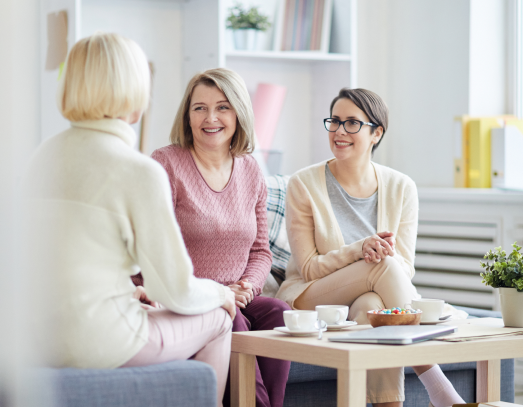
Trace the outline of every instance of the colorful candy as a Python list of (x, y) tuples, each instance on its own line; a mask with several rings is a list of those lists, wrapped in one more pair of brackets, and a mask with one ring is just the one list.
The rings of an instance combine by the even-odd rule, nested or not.
[(419, 309), (415, 309), (417, 310), (411, 309), (406, 309), (397, 307), (393, 307), (395, 308), (387, 309), (376, 310), (368, 311), (374, 314), (386, 314), (395, 315), (410, 314), (414, 314), (419, 313), (422, 311)]

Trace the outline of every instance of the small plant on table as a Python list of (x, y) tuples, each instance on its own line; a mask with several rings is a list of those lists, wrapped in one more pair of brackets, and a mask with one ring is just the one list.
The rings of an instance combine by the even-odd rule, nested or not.
[(500, 297), (500, 302), (503, 319), (505, 326), (516, 327), (523, 327), (523, 313), (520, 312), (523, 308), (523, 256), (520, 251), (523, 248), (515, 242), (512, 246), (513, 250), (509, 255), (500, 247), (495, 248), (494, 252), (490, 251), (483, 257), (488, 261), (479, 263), (486, 270), (481, 275), (484, 284), (498, 289)]

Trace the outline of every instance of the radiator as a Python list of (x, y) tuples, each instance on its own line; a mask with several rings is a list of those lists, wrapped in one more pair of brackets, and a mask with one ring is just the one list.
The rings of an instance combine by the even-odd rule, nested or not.
[(488, 250), (501, 245), (500, 238), (500, 223), (495, 221), (471, 221), (451, 220), (433, 217), (420, 219), (419, 224), (415, 263), (416, 272), (413, 281), (422, 297), (443, 299), (450, 304), (493, 310), (499, 309), (497, 295), (493, 289), (482, 284), (480, 274), (483, 270), (480, 265), (480, 261)]

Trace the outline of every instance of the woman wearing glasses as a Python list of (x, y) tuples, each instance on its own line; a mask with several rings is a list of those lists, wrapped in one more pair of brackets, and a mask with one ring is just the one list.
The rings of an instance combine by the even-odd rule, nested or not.
[[(296, 173), (289, 181), (286, 202), (286, 223), (292, 255), (286, 271), (286, 279), (276, 296), (296, 309), (314, 309), (316, 305), (341, 304), (350, 306), (349, 318), (361, 324), (368, 324), (366, 314), (368, 310), (403, 306), (418, 295), (411, 281), (414, 274), (414, 258), (418, 217), (418, 201), (416, 185), (408, 176), (371, 161), (372, 154), (379, 145), (388, 127), (388, 108), (379, 96), (367, 90), (343, 88), (332, 102), (330, 108), (331, 117), (324, 120), (333, 159), (310, 166)], [(401, 406), (404, 399), (404, 377), (402, 368), (368, 371), (367, 398), (375, 406)], [(462, 400), (437, 366), (423, 366), (414, 368), (428, 390), (432, 402), (436, 407), (449, 406)]]

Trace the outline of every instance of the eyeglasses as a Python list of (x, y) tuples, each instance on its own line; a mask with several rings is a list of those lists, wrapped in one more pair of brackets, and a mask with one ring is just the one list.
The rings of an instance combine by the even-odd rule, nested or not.
[(342, 124), (346, 132), (351, 134), (358, 133), (363, 125), (367, 125), (373, 127), (379, 127), (375, 124), (370, 122), (365, 122), (354, 119), (349, 119), (345, 121), (341, 121), (337, 119), (331, 118), (324, 119), (324, 124), (327, 131), (332, 132), (336, 132)]

